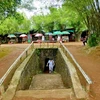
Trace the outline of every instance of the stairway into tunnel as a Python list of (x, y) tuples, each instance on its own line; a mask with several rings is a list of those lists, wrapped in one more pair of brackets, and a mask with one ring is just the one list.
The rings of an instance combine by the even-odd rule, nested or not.
[[(25, 94), (30, 92), (31, 95), (30, 96), (32, 99), (34, 97), (37, 98), (39, 97), (45, 99), (51, 98), (54, 99), (55, 97), (55, 100), (60, 99), (64, 99), (69, 98), (69, 100), (73, 98), (73, 100), (75, 100), (74, 93), (72, 91), (72, 86), (70, 76), (68, 70), (68, 69), (65, 62), (62, 57), (60, 51), (56, 48), (39, 48), (41, 49), (36, 49), (30, 60), (30, 63), (29, 66), (26, 67), (22, 75), (21, 76), (20, 82), (19, 82), (16, 94), (13, 100), (15, 99), (15, 100), (19, 98), (26, 98)], [(49, 70), (47, 66), (46, 67), (48, 60), (52, 57), (55, 63), (55, 68), (53, 73), (49, 73)], [(36, 96), (34, 92), (37, 92), (38, 94), (38, 96)], [(26, 76), (28, 75), (29, 71), (31, 74), (30, 75), (31, 76)], [(32, 73), (30, 72), (33, 70), (35, 70)], [(27, 81), (26, 80), (26, 79), (31, 79)], [(29, 69), (30, 66), (32, 69)], [(30, 65), (31, 63), (32, 65), (31, 67)], [(23, 95), (18, 95), (21, 94)], [(32, 63), (33, 61), (33, 65)], [(53, 92), (54, 90), (54, 94)], [(33, 97), (31, 96), (33, 95)]]
[[(41, 49), (36, 49), (33, 55), (30, 60), (28, 65), (27, 65), (22, 74), (20, 80), (18, 87), (19, 90), (26, 90), (30, 89), (29, 86), (30, 88), (30, 84), (31, 84), (35, 85), (33, 84), (34, 82), (34, 78), (36, 82), (36, 77), (37, 75), (41, 78), (43, 79), (40, 81), (38, 80), (40, 82), (39, 84), (43, 83), (43, 81), (48, 80), (48, 83), (47, 81), (48, 84), (51, 79), (52, 83), (55, 83), (53, 82), (57, 80), (54, 80), (58, 78), (53, 78), (54, 77), (52, 76), (57, 77), (59, 76), (60, 80), (61, 81), (57, 83), (61, 83), (60, 82), (64, 85), (61, 85), (65, 88), (69, 88), (71, 87), (71, 83), (70, 76), (68, 71), (68, 67), (67, 69), (66, 64), (64, 60), (63, 61), (63, 57), (61, 57), (61, 55), (58, 49), (56, 48), (50, 48), (52, 49), (48, 48), (50, 49), (46, 48), (45, 49), (39, 48)], [(53, 59), (55, 63), (55, 68), (53, 73), (49, 74), (49, 68), (46, 66), (48, 61), (50, 58), (54, 58)], [(48, 79), (51, 77), (53, 77), (49, 80)], [(43, 76), (46, 76), (46, 79), (45, 77), (43, 78)], [(29, 80), (25, 81), (27, 80), (25, 79), (31, 79)], [(50, 85), (48, 85), (47, 90), (49, 86)], [(45, 81), (44, 83), (46, 84)], [(55, 88), (54, 86), (53, 89)], [(61, 75), (61, 79), (60, 77)], [(45, 87), (44, 85), (43, 87)], [(32, 86), (31, 87), (32, 89)], [(57, 90), (57, 87), (56, 88)]]
[[(78, 78), (78, 73), (73, 64), (73, 63), (70, 62), (69, 58), (65, 55), (64, 51), (65, 50), (57, 47), (49, 48), (44, 47), (46, 48), (34, 48), (31, 52), (29, 56), (26, 56), (26, 57), (20, 65), (16, 69), (12, 77), (12, 78), (8, 76), (9, 79), (8, 80), (11, 78), (12, 79), (8, 82), (10, 83), (5, 83), (8, 81), (4, 81), (3, 85), (6, 87), (3, 87), (5, 92), (4, 91), (3, 98), (5, 100), (21, 100), (21, 99), (30, 97), (31, 99), (34, 98), (34, 100), (39, 100), (43, 98), (46, 100), (49, 98), (56, 100), (60, 98), (63, 100), (67, 100), (65, 99), (71, 100), (82, 99), (87, 98), (87, 92), (86, 94), (81, 84), (79, 76)], [(53, 58), (55, 65), (54, 72), (50, 74), (49, 71), (48, 67), (46, 65), (48, 61), (51, 58)], [(9, 96), (7, 95), (12, 92), (13, 93)], [(80, 72), (79, 75), (81, 75)], [(27, 51), (26, 54), (28, 53)], [(10, 75), (12, 75), (11, 73)]]

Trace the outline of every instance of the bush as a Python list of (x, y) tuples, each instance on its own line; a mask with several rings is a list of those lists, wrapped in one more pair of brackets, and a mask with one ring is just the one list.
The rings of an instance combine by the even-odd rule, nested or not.
[(4, 40), (3, 39), (1, 43), (4, 44), (7, 42)]
[(90, 47), (97, 46), (98, 45), (97, 38), (96, 34), (91, 34), (88, 39), (88, 44)]

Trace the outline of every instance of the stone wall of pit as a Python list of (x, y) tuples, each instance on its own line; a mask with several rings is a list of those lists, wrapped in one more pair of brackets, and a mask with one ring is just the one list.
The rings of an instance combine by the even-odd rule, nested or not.
[(59, 50), (58, 51), (56, 57), (56, 64), (55, 71), (61, 74), (63, 82), (65, 86), (65, 87), (69, 88), (73, 86), (72, 85), (69, 72), (68, 68), (64, 60), (64, 59), (61, 54)]
[(37, 53), (37, 50), (35, 50), (32, 55), (29, 59), (23, 70), (23, 72), (21, 74), (20, 80), (18, 86), (18, 90), (24, 90), (29, 89), (29, 87), (31, 83), (33, 76), (39, 73), (40, 72), (39, 61), (39, 57)]
[(69, 71), (63, 57), (62, 56), (59, 50), (60, 49), (36, 49), (32, 56), (32, 58), (31, 56), (23, 71), (21, 75), (18, 87), (18, 90), (25, 90), (29, 89), (29, 87), (31, 83), (33, 76), (40, 73), (43, 73), (45, 65), (45, 60), (46, 58), (50, 58), (52, 57), (54, 59), (55, 63), (55, 73), (57, 73), (61, 74), (64, 85), (66, 88), (70, 88), (72, 85), (71, 86), (71, 81)]

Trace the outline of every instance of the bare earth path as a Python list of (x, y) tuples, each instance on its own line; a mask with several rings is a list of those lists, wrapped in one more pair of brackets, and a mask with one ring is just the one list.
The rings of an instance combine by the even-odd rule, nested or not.
[(30, 44), (15, 44), (17, 45), (13, 44), (8, 44), (4, 45), (1, 45), (1, 48), (4, 47), (12, 48), (13, 50), (11, 53), (4, 57), (0, 59), (0, 78), (4, 75), (7, 70), (12, 64), (16, 59), (23, 51), (24, 49), (25, 51), (25, 48)]
[[(93, 83), (91, 86), (90, 97), (90, 99), (88, 100), (100, 100), (100, 46), (97, 51), (92, 52), (88, 53), (90, 52), (86, 52), (89, 50), (84, 46), (83, 46), (81, 42), (71, 42), (69, 43), (64, 43), (64, 44), (73, 55), (76, 60), (80, 65), (82, 68), (91, 79), (92, 79)], [(0, 60), (0, 78), (2, 77), (9, 67), (22, 52), (29, 44), (19, 44), (13, 45), (15, 44), (10, 45), (6, 44), (8, 45), (1, 45), (4, 47), (8, 46), (9, 47), (13, 47), (14, 51), (10, 53), (10, 54), (5, 57), (1, 59)]]

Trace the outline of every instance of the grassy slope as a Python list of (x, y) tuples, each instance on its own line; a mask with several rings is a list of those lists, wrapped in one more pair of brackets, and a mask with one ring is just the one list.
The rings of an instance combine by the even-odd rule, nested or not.
[(0, 48), (0, 59), (9, 54), (12, 50), (12, 48), (6, 47), (2, 48)]

